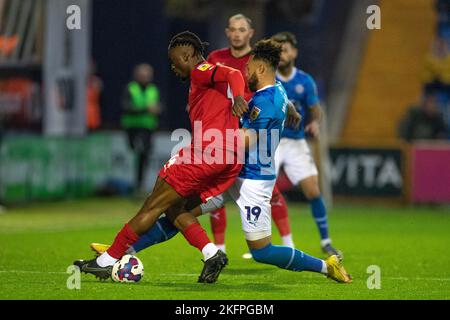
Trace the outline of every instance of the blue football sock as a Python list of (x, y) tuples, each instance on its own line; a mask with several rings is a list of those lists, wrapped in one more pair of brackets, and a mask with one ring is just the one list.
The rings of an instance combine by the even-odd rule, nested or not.
[(322, 240), (327, 239), (329, 238), (328, 229), (328, 222), (326, 209), (323, 200), (321, 196), (318, 197), (311, 200), (310, 199), (311, 210), (315, 221), (319, 230), (320, 234)]
[(177, 234), (179, 230), (171, 223), (167, 217), (160, 217), (153, 226), (153, 227), (149, 229), (146, 233), (141, 236), (137, 242), (133, 245), (133, 249), (138, 252), (146, 248), (159, 243), (169, 240)]
[(277, 246), (270, 244), (262, 249), (250, 250), (253, 257), (256, 261), (277, 266), (283, 269), (294, 271), (311, 271), (321, 273), (322, 271), (323, 264), (322, 260), (316, 258), (308, 255), (296, 249), (285, 246)]

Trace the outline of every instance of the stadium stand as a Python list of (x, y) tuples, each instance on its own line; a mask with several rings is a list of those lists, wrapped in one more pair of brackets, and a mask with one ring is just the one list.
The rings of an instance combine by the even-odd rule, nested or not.
[(420, 96), (422, 86), (420, 77), (423, 59), (428, 50), (433, 35), (436, 16), (432, 2), (425, 0), (412, 1), (404, 0), (396, 1), (382, 1), (380, 5), (382, 14), (382, 29), (371, 32), (363, 59), (358, 81), (354, 91), (354, 97), (347, 114), (342, 135), (342, 141), (362, 140), (370, 144), (394, 141), (397, 133), (397, 124), (410, 104)]

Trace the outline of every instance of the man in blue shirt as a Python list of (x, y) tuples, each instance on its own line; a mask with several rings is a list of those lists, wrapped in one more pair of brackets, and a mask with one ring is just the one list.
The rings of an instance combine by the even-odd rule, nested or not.
[(281, 82), (287, 93), (288, 97), (302, 117), (301, 123), (298, 129), (285, 128), (283, 132), (279, 147), (275, 155), (276, 171), (282, 166), (289, 179), (295, 186), (299, 186), (310, 203), (312, 214), (317, 225), (321, 239), (321, 245), (323, 252), (329, 255), (343, 255), (340, 251), (333, 247), (329, 235), (327, 213), (321, 194), (318, 181), (318, 171), (305, 138), (307, 134), (317, 139), (320, 133), (319, 124), (321, 113), (321, 109), (316, 84), (311, 76), (295, 67), (295, 62), (298, 53), (296, 48), (297, 42), (295, 36), (289, 32), (280, 32), (271, 38), (282, 45), (282, 51), (280, 63), (277, 72), (277, 80)]

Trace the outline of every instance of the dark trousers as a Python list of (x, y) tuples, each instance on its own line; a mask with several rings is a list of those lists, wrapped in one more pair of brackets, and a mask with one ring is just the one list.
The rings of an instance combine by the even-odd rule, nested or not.
[(153, 131), (148, 129), (140, 128), (135, 128), (131, 129), (127, 129), (128, 140), (129, 142), (130, 148), (134, 151), (137, 156), (138, 163), (136, 175), (136, 185), (135, 187), (138, 191), (142, 186), (143, 176), (151, 153), (152, 143), (152, 137)]

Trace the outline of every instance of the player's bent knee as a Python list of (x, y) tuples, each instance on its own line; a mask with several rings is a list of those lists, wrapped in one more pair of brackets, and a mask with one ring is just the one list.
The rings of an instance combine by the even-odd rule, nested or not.
[(308, 200), (312, 200), (320, 197), (321, 195), (320, 191), (316, 192), (314, 192), (307, 194), (305, 194), (305, 196)]
[(305, 197), (309, 200), (311, 200), (320, 197), (321, 195), (320, 188), (319, 190), (318, 186), (313, 186), (315, 187), (304, 188), (303, 190)]
[(302, 181), (299, 184), (306, 198), (309, 200), (319, 197), (321, 194), (317, 179), (317, 176), (313, 176)]

